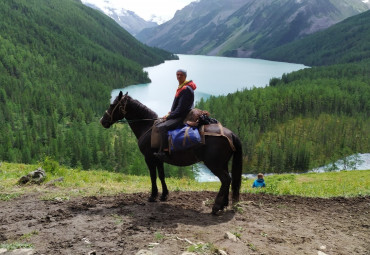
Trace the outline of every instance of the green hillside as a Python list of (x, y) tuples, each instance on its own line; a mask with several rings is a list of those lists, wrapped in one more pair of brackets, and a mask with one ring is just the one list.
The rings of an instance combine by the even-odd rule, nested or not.
[(308, 69), (285, 75), (280, 79), (272, 79), (269, 87), (246, 90), (220, 97), (212, 97), (205, 102), (201, 101), (198, 105), (199, 108), (208, 110), (226, 126), (232, 127), (242, 140), (245, 158), (244, 172), (257, 172), (261, 171), (278, 173), (285, 172), (303, 172), (316, 167), (327, 164), (336, 160), (355, 153), (370, 152), (370, 65), (350, 64), (346, 65), (323, 67)]
[(280, 47), (274, 48), (262, 54), (261, 57), (266, 59), (300, 63), (311, 66), (326, 65), (344, 63), (358, 62), (358, 61), (370, 59), (370, 11), (366, 12), (347, 19), (331, 27), (324, 31), (318, 32), (305, 38)]
[(143, 66), (157, 65), (167, 59), (174, 59), (173, 55), (162, 50), (148, 47), (140, 43), (111, 19), (97, 11), (83, 5), (80, 1), (70, 0), (14, 0), (0, 2), (0, 161), (33, 163), (49, 155), (62, 163), (74, 167), (79, 166), (85, 168), (107, 166), (108, 170), (119, 164), (111, 160), (111, 138), (116, 130), (106, 131), (99, 126), (99, 118), (106, 109), (112, 88), (121, 88), (130, 84), (149, 82), (147, 75), (143, 70)]

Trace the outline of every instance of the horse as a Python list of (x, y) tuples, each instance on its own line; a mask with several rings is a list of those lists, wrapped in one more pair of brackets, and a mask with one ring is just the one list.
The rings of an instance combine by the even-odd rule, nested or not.
[[(144, 157), (150, 173), (151, 183), (151, 194), (147, 201), (154, 202), (158, 199), (158, 188), (156, 182), (158, 169), (158, 174), (162, 187), (162, 194), (159, 201), (167, 201), (169, 193), (165, 180), (164, 167), (164, 162), (170, 164), (178, 166), (188, 166), (202, 161), (221, 182), (221, 186), (213, 204), (212, 210), (212, 214), (216, 214), (229, 205), (229, 195), (230, 183), (232, 190), (232, 201), (235, 205), (239, 200), (239, 196), (241, 184), (242, 166), (242, 146), (239, 138), (233, 132), (224, 127), (222, 132), (232, 138), (231, 142), (224, 136), (205, 136), (205, 143), (197, 147), (178, 152), (172, 152), (169, 158), (163, 159), (159, 159), (153, 154), (158, 150), (151, 147), (151, 140), (152, 130), (154, 123), (158, 118), (157, 114), (146, 106), (131, 97), (126, 93), (124, 96), (121, 90), (119, 94), (103, 115), (100, 122), (104, 128), (108, 128), (120, 120), (126, 119), (130, 127), (137, 139), (139, 148)], [(232, 156), (233, 157), (231, 176), (229, 175), (228, 164)], [(207, 126), (215, 125), (214, 123)]]

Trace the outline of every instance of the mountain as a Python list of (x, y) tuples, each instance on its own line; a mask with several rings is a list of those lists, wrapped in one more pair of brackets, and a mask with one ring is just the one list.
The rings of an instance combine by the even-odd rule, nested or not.
[(135, 35), (142, 30), (146, 28), (150, 28), (158, 26), (157, 22), (151, 21), (147, 21), (137, 15), (132, 11), (123, 9), (119, 9), (111, 7), (107, 4), (107, 6), (101, 7), (101, 8), (93, 4), (86, 2), (85, 1), (85, 5), (100, 11), (102, 12), (114, 20), (122, 27), (127, 30), (127, 31), (133, 35)]
[(145, 29), (135, 36), (147, 45), (158, 47), (176, 53), (231, 56), (242, 57), (258, 57), (267, 50), (296, 40), (318, 31), (329, 27), (349, 17), (370, 9), (370, 5), (360, 0), (282, 0), (278, 1), (272, 0), (203, 0), (192, 3), (176, 13), (173, 19), (157, 27)]
[(263, 58), (271, 60), (277, 60), (287, 62), (303, 63), (310, 66), (339, 64), (357, 62), (364, 60), (370, 60), (370, 10), (360, 14), (349, 18), (323, 31), (318, 32), (296, 41), (270, 50), (259, 56)]

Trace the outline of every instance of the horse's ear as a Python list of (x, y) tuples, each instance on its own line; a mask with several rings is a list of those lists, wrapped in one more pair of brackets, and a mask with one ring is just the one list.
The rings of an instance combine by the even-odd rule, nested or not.
[(121, 90), (118, 96), (119, 99), (121, 99), (123, 95), (122, 91)]
[(128, 92), (126, 92), (125, 96), (129, 95), (128, 94)]

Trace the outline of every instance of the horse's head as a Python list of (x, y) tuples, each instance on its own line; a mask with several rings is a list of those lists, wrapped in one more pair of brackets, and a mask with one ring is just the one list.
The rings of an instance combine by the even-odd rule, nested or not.
[(127, 92), (124, 96), (121, 90), (119, 94), (113, 102), (105, 112), (100, 121), (104, 128), (108, 128), (116, 122), (121, 119), (125, 118), (126, 112), (126, 106), (128, 99), (128, 94)]

